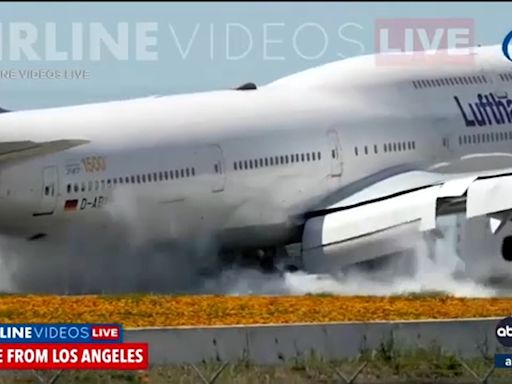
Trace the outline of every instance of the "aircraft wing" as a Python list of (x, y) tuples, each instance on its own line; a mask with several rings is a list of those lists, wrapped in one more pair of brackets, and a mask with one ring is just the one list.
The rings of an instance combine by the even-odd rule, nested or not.
[(63, 140), (43, 141), (44, 142), (27, 141), (0, 142), (0, 166), (14, 163), (26, 160), (32, 158), (47, 155), (88, 143), (90, 141), (79, 139), (61, 139)]
[(451, 175), (417, 171), (406, 172), (374, 183), (320, 209), (314, 210), (307, 214), (302, 243), (305, 252), (322, 248), (324, 253), (330, 248), (339, 248), (345, 244), (360, 242), (364, 239), (386, 233), (397, 233), (399, 228), (413, 227), (415, 231), (424, 232), (436, 230), (436, 220), (439, 216), (463, 212), (468, 219), (479, 216), (489, 216), (491, 223), (491, 229), (495, 234), (511, 218), (512, 206), (512, 169), (493, 172), (455, 174)]

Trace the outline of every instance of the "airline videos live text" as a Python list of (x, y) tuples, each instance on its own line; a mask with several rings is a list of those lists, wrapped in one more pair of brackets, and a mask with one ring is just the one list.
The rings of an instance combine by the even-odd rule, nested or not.
[(149, 362), (148, 343), (124, 343), (123, 338), (123, 327), (119, 324), (1, 324), (0, 329), (0, 369), (5, 370), (58, 370), (62, 369), (77, 370), (143, 370), (148, 368)]

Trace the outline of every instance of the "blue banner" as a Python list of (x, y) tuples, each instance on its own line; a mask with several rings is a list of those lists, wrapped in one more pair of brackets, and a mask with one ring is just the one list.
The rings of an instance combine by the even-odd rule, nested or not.
[(495, 357), (495, 367), (498, 368), (512, 368), (512, 354), (496, 354)]

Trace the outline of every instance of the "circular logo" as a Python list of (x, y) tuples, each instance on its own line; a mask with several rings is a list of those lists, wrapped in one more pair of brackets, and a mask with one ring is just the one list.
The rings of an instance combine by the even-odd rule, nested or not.
[(510, 61), (512, 61), (512, 59), (509, 52), (509, 44), (511, 43), (512, 37), (512, 31), (510, 31), (506, 36), (503, 41), (502, 44), (502, 51), (505, 57)]
[(509, 317), (502, 319), (498, 324), (496, 328), (496, 337), (497, 339), (503, 346), (508, 347), (512, 347), (512, 317)]

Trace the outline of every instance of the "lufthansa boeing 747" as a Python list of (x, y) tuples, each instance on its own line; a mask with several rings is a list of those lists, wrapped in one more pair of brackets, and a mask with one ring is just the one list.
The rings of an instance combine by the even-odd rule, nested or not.
[(455, 66), (424, 65), (397, 67), (376, 64), (376, 54), (356, 57), (323, 65), (259, 86), (249, 83), (234, 89), (36, 110), (0, 111), (0, 234), (25, 238), (29, 241), (54, 241), (75, 227), (107, 228), (125, 223), (145, 232), (147, 241), (193, 240), (208, 233), (226, 254), (236, 249), (262, 259), (262, 265), (271, 265), (287, 244), (301, 243), (301, 256), (296, 266), (311, 271), (332, 271), (344, 266), (394, 254), (411, 246), (402, 240), (436, 233), (439, 216), (454, 214), (485, 220), (480, 230), (494, 240), (505, 261), (512, 261), (512, 84), (512, 65), (503, 55), (499, 46), (473, 48), (471, 64)]

